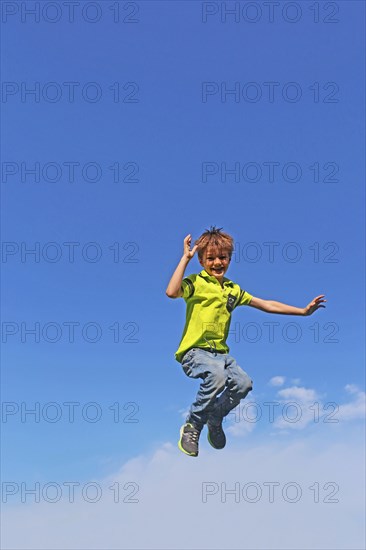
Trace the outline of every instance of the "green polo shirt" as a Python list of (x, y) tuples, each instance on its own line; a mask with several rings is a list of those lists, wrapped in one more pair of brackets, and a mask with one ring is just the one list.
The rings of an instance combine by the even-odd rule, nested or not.
[(179, 347), (175, 354), (176, 361), (180, 362), (187, 351), (194, 347), (210, 349), (210, 345), (220, 351), (228, 353), (229, 349), (226, 343), (231, 321), (231, 313), (236, 307), (249, 304), (253, 296), (242, 289), (239, 285), (224, 277), (223, 282), (223, 288), (215, 277), (208, 274), (206, 270), (202, 270), (199, 274), (192, 274), (183, 279), (181, 287), (187, 305), (185, 326)]

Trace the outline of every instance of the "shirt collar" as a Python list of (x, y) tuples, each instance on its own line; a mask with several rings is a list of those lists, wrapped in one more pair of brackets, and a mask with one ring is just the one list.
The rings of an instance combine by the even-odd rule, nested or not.
[[(204, 269), (198, 274), (201, 276), (205, 279), (209, 281), (211, 281), (220, 285), (221, 286), (219, 282), (216, 277), (209, 275), (207, 271)], [(225, 277), (223, 279), (223, 284), (227, 286), (232, 286), (233, 284), (231, 280)]]

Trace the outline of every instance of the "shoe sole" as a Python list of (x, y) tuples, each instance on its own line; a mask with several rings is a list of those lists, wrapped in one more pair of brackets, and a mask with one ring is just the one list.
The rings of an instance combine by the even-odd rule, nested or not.
[(198, 452), (196, 453), (190, 453), (183, 448), (181, 442), (181, 441), (183, 434), (184, 426), (182, 426), (182, 427), (180, 430), (180, 439), (178, 442), (178, 448), (185, 454), (189, 456), (196, 457), (198, 456)]

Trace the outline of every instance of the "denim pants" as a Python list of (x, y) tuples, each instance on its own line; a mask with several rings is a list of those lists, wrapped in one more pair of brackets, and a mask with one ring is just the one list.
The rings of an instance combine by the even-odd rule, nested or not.
[(198, 348), (192, 348), (183, 356), (182, 367), (186, 375), (191, 378), (201, 378), (202, 380), (195, 402), (191, 406), (187, 421), (195, 425), (200, 431), (207, 422), (218, 424), (252, 389), (253, 382), (247, 374), (239, 367), (234, 358), (227, 354), (215, 353)]

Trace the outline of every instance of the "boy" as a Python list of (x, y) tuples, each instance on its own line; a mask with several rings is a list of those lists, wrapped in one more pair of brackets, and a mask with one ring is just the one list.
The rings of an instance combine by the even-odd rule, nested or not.
[[(187, 305), (186, 322), (181, 341), (174, 358), (181, 363), (186, 375), (192, 378), (201, 378), (202, 380), (195, 402), (191, 406), (188, 417), (180, 432), (179, 449), (190, 456), (198, 456), (198, 444), (200, 433), (206, 423), (208, 428), (208, 442), (216, 449), (225, 448), (226, 438), (222, 426), (222, 420), (252, 389), (252, 380), (238, 365), (233, 357), (228, 354), (229, 350), (226, 341), (229, 330), (232, 312), (237, 306), (248, 305), (269, 313), (309, 316), (319, 308), (324, 308), (323, 294), (315, 298), (303, 309), (274, 301), (257, 298), (241, 289), (239, 285), (224, 277), (230, 263), (233, 250), (233, 237), (212, 226), (200, 236), (191, 251), (191, 234), (187, 235), (184, 240), (184, 253), (167, 287), (166, 293), (169, 298), (183, 297)], [(186, 267), (198, 250), (198, 258), (203, 270), (198, 274), (193, 274), (183, 279)]]

